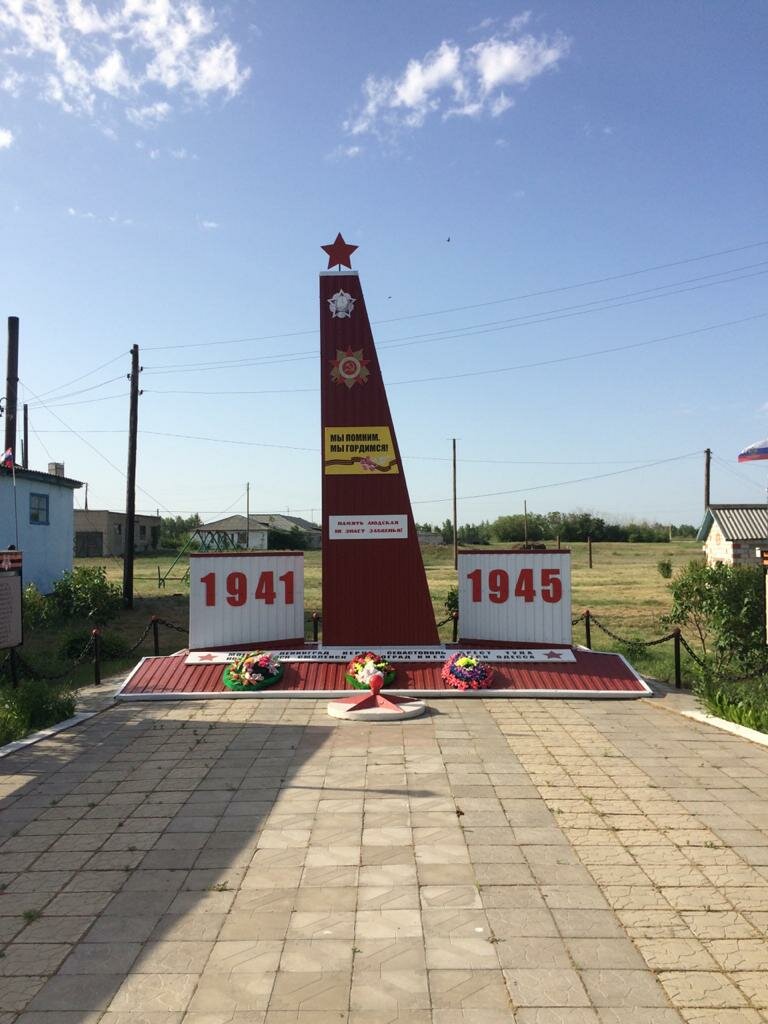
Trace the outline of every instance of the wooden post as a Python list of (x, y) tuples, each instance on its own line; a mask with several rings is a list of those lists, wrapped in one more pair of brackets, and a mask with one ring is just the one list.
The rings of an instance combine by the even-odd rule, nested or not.
[(458, 639), (458, 628), (459, 614), (457, 610), (452, 613), (452, 642), (456, 643)]
[(585, 646), (589, 649), (591, 649), (591, 618), (589, 609), (587, 609), (584, 614), (585, 628)]
[(159, 646), (159, 621), (157, 616), (152, 616), (151, 623), (152, 623), (153, 643), (154, 656), (159, 656), (160, 651)]
[(130, 385), (129, 432), (126, 494), (126, 524), (124, 542), (123, 602), (126, 608), (133, 608), (135, 511), (135, 488), (138, 421), (139, 373), (139, 345), (134, 345), (131, 350), (132, 362), (129, 377)]
[(711, 463), (711, 449), (707, 448), (704, 453), (705, 455), (704, 492), (704, 506), (705, 512), (709, 508), (710, 502)]
[(592, 542), (591, 536), (587, 537), (588, 553), (588, 565), (591, 570), (593, 567), (593, 563)]
[(458, 563), (458, 540), (457, 517), (457, 481), (456, 458), (456, 438), (452, 438), (452, 489), (453, 511), (453, 549), (454, 569), (457, 569)]
[(528, 528), (527, 505), (527, 500), (524, 500), (524, 545), (527, 550), (528, 544)]
[(313, 633), (313, 640), (316, 644), (318, 642), (319, 632), (319, 628), (320, 616), (318, 612), (314, 611), (312, 615)]
[(556, 538), (557, 549), (560, 550), (561, 548), (561, 539), (559, 533)]
[(22, 452), (22, 469), (29, 469), (28, 439), (28, 403), (23, 403), (23, 429)]
[(16, 440), (17, 430), (18, 361), (19, 331), (19, 317), (9, 316), (8, 321), (8, 336), (5, 416), (5, 438), (4, 449), (12, 449), (14, 463), (19, 463)]

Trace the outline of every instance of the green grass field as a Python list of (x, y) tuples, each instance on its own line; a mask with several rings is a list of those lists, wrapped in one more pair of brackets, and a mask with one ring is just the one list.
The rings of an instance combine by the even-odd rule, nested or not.
[[(631, 640), (650, 640), (670, 631), (660, 621), (670, 608), (668, 582), (658, 573), (657, 562), (669, 558), (675, 570), (701, 555), (701, 547), (695, 540), (676, 540), (666, 544), (603, 543), (593, 545), (593, 569), (588, 568), (587, 544), (572, 544), (573, 618), (579, 615), (587, 608), (612, 631)], [(134, 610), (124, 612), (106, 629), (131, 644), (138, 638), (152, 614), (187, 627), (189, 584), (184, 578), (188, 562), (185, 558), (176, 565), (163, 590), (158, 588), (158, 566), (163, 576), (174, 562), (174, 555), (136, 557)], [(446, 618), (445, 602), (449, 589), (457, 584), (450, 547), (425, 548), (424, 557), (436, 621)], [(314, 551), (305, 553), (305, 618), (307, 638), (311, 636), (311, 614), (321, 610), (321, 552)], [(650, 649), (645, 656), (633, 656), (637, 669), (661, 679), (670, 679), (674, 669), (671, 643)], [(37, 665), (42, 657), (58, 662), (51, 652), (52, 638), (40, 635), (24, 646)], [(81, 559), (76, 564), (91, 565), (104, 564), (109, 580), (122, 584), (122, 562), (118, 559)], [(595, 649), (627, 651), (625, 647), (609, 638), (593, 624), (592, 645)], [(161, 651), (166, 654), (184, 645), (184, 636), (161, 628)], [(117, 672), (129, 666), (142, 654), (152, 652), (150, 637), (134, 656), (108, 664), (108, 671)], [(574, 628), (574, 642), (584, 643), (584, 631), (581, 623)], [(89, 669), (85, 665), (75, 674), (79, 683), (89, 678)], [(451, 623), (440, 628), (441, 639), (450, 640)]]

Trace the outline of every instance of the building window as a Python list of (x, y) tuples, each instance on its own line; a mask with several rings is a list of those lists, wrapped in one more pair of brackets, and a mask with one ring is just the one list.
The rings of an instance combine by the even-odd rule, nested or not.
[(45, 494), (30, 493), (30, 524), (49, 525), (49, 496)]
[(144, 525), (140, 525), (139, 530), (140, 538), (144, 539), (145, 537), (146, 539), (146, 526)]
[(117, 534), (120, 535), (122, 534), (122, 524), (120, 523), (116, 523), (115, 525), (115, 529)]

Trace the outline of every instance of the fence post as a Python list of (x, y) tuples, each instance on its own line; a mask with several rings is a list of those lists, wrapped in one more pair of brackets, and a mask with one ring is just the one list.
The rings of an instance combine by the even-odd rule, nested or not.
[(590, 535), (587, 539), (588, 553), (588, 565), (591, 570), (593, 567), (592, 539)]
[(674, 661), (675, 683), (675, 689), (682, 689), (681, 664), (681, 631), (679, 627), (674, 629), (673, 633), (674, 645)]
[(584, 614), (585, 628), (585, 644), (588, 649), (591, 649), (591, 618), (589, 609), (587, 609)]
[(320, 614), (315, 610), (312, 615), (313, 633), (313, 641), (317, 643), (319, 635), (319, 628)]
[(458, 639), (458, 627), (459, 615), (458, 611), (452, 611), (452, 642), (456, 643)]
[(152, 631), (153, 635), (153, 650), (155, 656), (159, 656), (160, 651), (159, 646), (159, 622), (158, 617), (153, 615), (151, 618)]
[(101, 681), (101, 631), (95, 627), (92, 631), (94, 654), (94, 685), (100, 685)]

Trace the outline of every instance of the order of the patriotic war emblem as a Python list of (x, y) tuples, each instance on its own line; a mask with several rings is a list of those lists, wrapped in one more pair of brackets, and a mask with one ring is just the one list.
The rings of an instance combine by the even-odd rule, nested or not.
[(369, 360), (363, 357), (363, 350), (353, 350), (349, 348), (345, 351), (337, 349), (335, 359), (331, 361), (331, 377), (334, 382), (343, 384), (350, 389), (356, 384), (365, 384), (370, 374), (368, 367)]
[(327, 300), (331, 314), (333, 318), (350, 318), (353, 311), (356, 300), (347, 292), (340, 290)]

